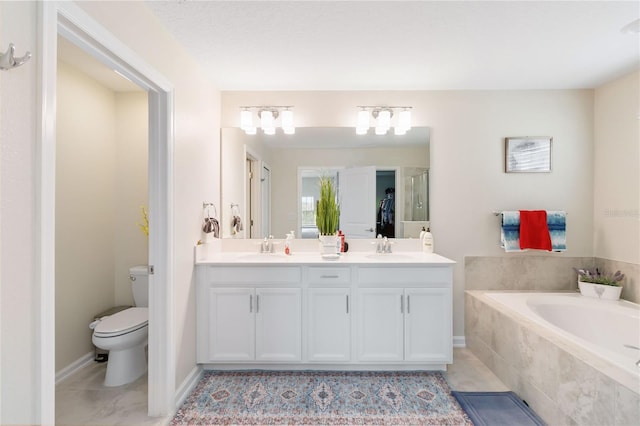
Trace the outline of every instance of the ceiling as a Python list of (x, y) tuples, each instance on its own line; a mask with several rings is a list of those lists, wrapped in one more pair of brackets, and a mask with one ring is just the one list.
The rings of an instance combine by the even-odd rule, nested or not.
[(634, 1), (267, 1), (208, 1), (175, 0), (146, 2), (161, 22), (199, 63), (220, 90), (431, 90), (554, 89), (592, 88), (638, 68), (640, 59), (640, 36), (637, 32), (623, 33), (622, 28), (640, 18), (640, 2)]

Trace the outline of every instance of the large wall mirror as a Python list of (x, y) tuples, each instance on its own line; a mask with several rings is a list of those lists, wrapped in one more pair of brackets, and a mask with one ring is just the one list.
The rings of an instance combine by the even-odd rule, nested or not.
[(222, 238), (262, 238), (272, 235), (277, 239), (294, 230), (297, 238), (316, 238), (314, 212), (318, 189), (317, 182), (319, 176), (328, 175), (335, 177), (339, 189), (338, 194), (342, 212), (341, 226), (348, 238), (374, 238), (378, 234), (390, 237), (418, 237), (423, 226), (429, 226), (429, 127), (415, 127), (404, 135), (396, 137), (391, 130), (387, 135), (356, 135), (353, 128), (339, 127), (315, 127), (311, 128), (297, 128), (294, 135), (247, 135), (238, 128), (221, 128), (221, 196), (220, 221)]

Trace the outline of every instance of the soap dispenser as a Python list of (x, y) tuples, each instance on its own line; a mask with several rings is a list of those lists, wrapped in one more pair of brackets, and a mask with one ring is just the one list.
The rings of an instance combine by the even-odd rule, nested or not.
[(424, 235), (426, 232), (426, 230), (424, 226), (423, 226), (421, 231), (419, 235), (419, 238), (421, 242), (422, 242)]
[(428, 227), (422, 238), (422, 251), (426, 253), (433, 253), (434, 251), (434, 244), (433, 237), (430, 231), (430, 227), (429, 229)]
[(285, 250), (285, 254), (290, 255), (291, 253), (292, 248), (291, 248), (293, 240), (295, 235), (294, 231), (290, 231), (290, 233), (286, 234), (285, 242), (284, 243), (285, 247), (284, 252)]

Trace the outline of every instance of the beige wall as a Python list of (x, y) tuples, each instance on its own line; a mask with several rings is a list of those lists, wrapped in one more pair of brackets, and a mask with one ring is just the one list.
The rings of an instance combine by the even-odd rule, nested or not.
[(116, 157), (116, 173), (114, 179), (116, 202), (112, 208), (114, 216), (114, 264), (115, 306), (134, 304), (129, 275), (129, 267), (148, 264), (148, 239), (136, 224), (143, 222), (141, 211), (142, 206), (148, 209), (148, 98), (146, 92), (124, 92), (115, 94), (116, 104), (116, 129), (115, 133)]
[(91, 351), (91, 330), (87, 327), (94, 315), (112, 306), (114, 294), (114, 206), (116, 201), (114, 182), (116, 166), (115, 124), (116, 116), (115, 93), (64, 63), (58, 63), (56, 179), (56, 215), (54, 224), (56, 236), (56, 372)]
[[(454, 271), (454, 335), (464, 335), (463, 322), (464, 311), (463, 294), (465, 288), (463, 260), (466, 255), (507, 256), (499, 246), (499, 218), (491, 213), (496, 210), (525, 209), (566, 210), (570, 216), (567, 231), (568, 251), (562, 254), (519, 254), (515, 255), (570, 256), (592, 256), (593, 197), (592, 193), (593, 169), (582, 165), (593, 163), (593, 90), (542, 90), (538, 91), (453, 91), (371, 92), (223, 92), (222, 127), (239, 126), (239, 106), (244, 105), (294, 105), (296, 127), (327, 126), (355, 126), (357, 105), (413, 105), (413, 125), (431, 127), (430, 174), (431, 229), (439, 253), (458, 262)], [(546, 174), (504, 174), (504, 137), (529, 135), (554, 137), (552, 164), (553, 172)]]
[(640, 264), (640, 72), (636, 71), (616, 80), (603, 85), (595, 90), (594, 109), (594, 200), (594, 254), (598, 257), (637, 264)]

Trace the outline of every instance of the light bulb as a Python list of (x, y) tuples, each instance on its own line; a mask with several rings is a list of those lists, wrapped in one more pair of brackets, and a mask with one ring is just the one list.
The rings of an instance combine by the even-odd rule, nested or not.
[(281, 125), (283, 129), (288, 128), (292, 128), (294, 127), (293, 120), (293, 111), (289, 110), (283, 110), (281, 114)]
[(247, 127), (243, 129), (247, 135), (256, 135), (257, 133), (257, 128), (254, 126), (250, 126), (252, 127)]
[(240, 125), (241, 129), (247, 129), (252, 127), (253, 126), (253, 122), (252, 113), (251, 111), (247, 109), (248, 110), (241, 110)]
[(266, 129), (274, 128), (274, 119), (272, 111), (267, 110), (263, 110), (260, 112), (261, 126), (265, 131), (266, 134)]
[(400, 111), (398, 118), (398, 126), (396, 127), (399, 127), (405, 130), (405, 132), (411, 129), (411, 110), (407, 109)]
[(390, 128), (391, 112), (390, 110), (380, 110), (378, 113), (377, 121), (376, 123), (376, 127), (385, 128), (387, 129)]
[(358, 128), (365, 129), (365, 133), (366, 133), (366, 129), (368, 129), (370, 125), (370, 116), (369, 111), (365, 110), (361, 110), (359, 111), (358, 112), (357, 119), (357, 123), (356, 127)]

